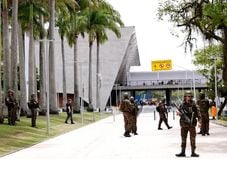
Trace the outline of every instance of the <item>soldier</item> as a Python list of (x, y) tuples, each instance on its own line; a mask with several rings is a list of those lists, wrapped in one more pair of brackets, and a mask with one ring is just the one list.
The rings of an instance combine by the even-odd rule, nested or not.
[(210, 107), (209, 100), (207, 99), (205, 99), (205, 93), (201, 92), (200, 93), (198, 102), (197, 100), (197, 105), (198, 105), (201, 116), (201, 126), (200, 133), (198, 134), (203, 134), (201, 135), (205, 136), (205, 134), (209, 135), (209, 108)]
[(65, 121), (66, 125), (68, 122), (69, 117), (71, 121), (71, 124), (75, 124), (74, 123), (72, 116), (73, 114), (72, 103), (72, 99), (68, 99), (68, 103), (67, 101), (66, 106), (67, 117)]
[(16, 125), (15, 120), (16, 122), (17, 116), (17, 114), (16, 113), (18, 108), (18, 104), (16, 99), (14, 95), (15, 95), (15, 92), (13, 90), (9, 89), (8, 92), (8, 93), (5, 99), (5, 103), (8, 108), (8, 124), (11, 125)]
[(173, 127), (169, 126), (168, 121), (166, 115), (168, 114), (165, 103), (165, 99), (163, 98), (157, 107), (158, 108), (156, 108), (159, 113), (159, 117), (160, 117), (158, 126), (158, 130), (162, 130), (161, 125), (163, 121), (164, 121), (164, 122), (168, 129), (170, 129)]
[(132, 111), (132, 107), (130, 101), (129, 102), (129, 97), (128, 93), (124, 93), (123, 98), (124, 96), (124, 98), (120, 105), (120, 108), (119, 108), (122, 113), (123, 111), (124, 121), (125, 132), (124, 135), (126, 137), (131, 137), (130, 134), (130, 133), (132, 130), (132, 125), (133, 127), (132, 121), (133, 123), (133, 117), (131, 111)]
[(31, 125), (32, 127), (36, 127), (36, 122), (38, 109), (39, 107), (39, 103), (36, 98), (36, 95), (34, 94), (32, 94), (30, 98), (30, 101), (28, 102), (28, 106), (31, 111)]
[(129, 100), (130, 100), (132, 109), (131, 111), (132, 117), (132, 132), (134, 135), (138, 135), (137, 130), (137, 118), (139, 110), (138, 106), (137, 105), (134, 100), (134, 98), (132, 95)]
[(181, 152), (175, 156), (179, 157), (186, 157), (185, 152), (187, 140), (187, 135), (189, 130), (190, 134), (191, 150), (191, 157), (199, 157), (199, 155), (195, 153), (196, 145), (196, 132), (197, 118), (200, 120), (200, 114), (198, 109), (195, 103), (192, 99), (193, 96), (192, 95), (191, 91), (186, 91), (184, 95), (184, 100), (182, 104), (181, 106), (180, 104), (180, 112), (178, 110), (177, 115), (180, 115), (181, 136), (182, 143), (181, 144)]

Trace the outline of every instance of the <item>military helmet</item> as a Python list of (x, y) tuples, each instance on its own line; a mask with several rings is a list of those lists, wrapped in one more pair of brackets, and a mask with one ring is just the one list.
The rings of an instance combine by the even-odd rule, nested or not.
[(8, 93), (13, 93), (14, 94), (15, 93), (11, 88), (10, 90), (9, 88)]
[(164, 103), (165, 103), (166, 99), (163, 97), (162, 99), (161, 97), (161, 102)]
[(129, 95), (126, 91), (123, 95), (124, 99), (128, 99), (129, 97)]
[(185, 91), (184, 96), (187, 97), (185, 96), (193, 97), (192, 92), (190, 90), (186, 90), (188, 91)]
[(130, 102), (134, 102), (134, 97), (132, 96), (129, 98)]
[(200, 98), (203, 99), (205, 98), (205, 93), (204, 92), (200, 92), (199, 95)]
[(31, 94), (31, 97), (35, 97), (36, 96), (33, 92), (33, 94)]

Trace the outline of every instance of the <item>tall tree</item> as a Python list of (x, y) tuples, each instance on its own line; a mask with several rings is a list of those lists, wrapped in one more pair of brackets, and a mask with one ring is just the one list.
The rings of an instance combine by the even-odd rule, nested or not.
[(124, 25), (122, 21), (121, 20), (120, 14), (108, 3), (104, 1), (100, 1), (100, 4), (97, 6), (102, 10), (99, 10), (100, 14), (99, 15), (98, 23), (97, 24), (98, 26), (95, 32), (96, 36), (96, 43), (97, 47), (96, 54), (96, 108), (99, 108), (100, 110), (100, 93), (101, 83), (100, 64), (100, 59), (99, 54), (100, 44), (101, 44), (108, 40), (107, 33), (106, 35), (106, 30), (108, 29), (114, 32), (117, 37), (119, 38), (121, 37), (120, 30), (119, 26), (123, 26)]
[(18, 26), (18, 35), (19, 51), (19, 68), (20, 74), (19, 72), (20, 78), (20, 95), (19, 99), (20, 101), (21, 115), (25, 115), (26, 114), (28, 110), (27, 103), (27, 93), (26, 86), (25, 69), (25, 60), (24, 43), (23, 39), (24, 35), (22, 29), (21, 23), (19, 23)]
[(123, 26), (123, 22), (121, 21), (119, 13), (115, 10), (113, 8), (110, 4), (103, 0), (99, 0), (94, 3), (93, 7), (88, 9), (87, 12), (88, 17), (87, 30), (89, 37), (89, 89), (89, 93), (88, 91), (89, 99), (89, 110), (93, 110), (92, 93), (92, 49), (94, 41), (97, 40), (97, 46), (96, 73), (96, 108), (100, 108), (100, 93), (99, 95), (101, 77), (100, 73), (99, 56), (99, 44), (102, 43), (107, 40), (107, 36), (106, 31), (108, 29), (113, 31), (117, 36), (118, 37), (120, 37), (120, 33), (119, 26)]
[(50, 113), (57, 114), (58, 114), (57, 99), (56, 87), (55, 70), (55, 58), (54, 41), (54, 37), (55, 19), (55, 0), (49, 0), (50, 12), (49, 29), (49, 41), (50, 39), (49, 46), (49, 93), (50, 97), (49, 99), (50, 109)]
[(28, 80), (29, 84), (29, 90), (28, 92), (29, 96), (30, 96), (35, 93), (35, 76), (34, 78), (35, 73), (34, 62), (35, 64), (34, 47), (34, 33), (33, 18), (34, 12), (33, 14), (34, 5), (33, 0), (30, 0), (28, 6), (29, 4), (29, 82)]
[(58, 16), (58, 18), (56, 22), (56, 26), (60, 27), (59, 28), (58, 32), (59, 32), (61, 40), (61, 44), (62, 60), (62, 70), (63, 80), (62, 78), (63, 86), (63, 106), (65, 106), (67, 99), (67, 91), (66, 84), (67, 86), (66, 77), (66, 71), (65, 66), (66, 68), (65, 61), (65, 55), (64, 40), (64, 36), (66, 35), (68, 23), (66, 22), (69, 21), (67, 13), (63, 14), (65, 13), (60, 13)]
[[(0, 123), (3, 123), (4, 118), (3, 115), (2, 98), (2, 84), (0, 81), (0, 104), (1, 102), (0, 107)], [(0, 19), (0, 62), (2, 62), (2, 21), (1, 16)], [(0, 16), (2, 15), (2, 3), (0, 0)], [(0, 80), (2, 80), (2, 72), (0, 71)], [(1, 64), (0, 66), (0, 70), (3, 70), (2, 69)]]
[[(223, 64), (221, 59), (222, 51), (222, 46), (218, 45), (212, 45), (214, 46), (210, 46), (203, 48), (205, 49), (196, 50), (194, 54), (195, 58), (192, 63), (198, 67), (198, 71), (209, 81), (207, 82), (208, 88), (208, 97), (214, 99), (215, 97), (215, 66), (217, 69), (217, 84), (219, 88), (218, 88), (219, 90), (222, 86), (222, 79), (220, 79), (218, 75), (220, 75), (222, 70), (222, 66)], [(214, 60), (217, 60), (215, 63)], [(216, 62), (216, 67), (215, 65)]]
[[(226, 20), (227, 16), (227, 6), (225, 0), (211, 0), (213, 1), (205, 0), (192, 0), (194, 1), (188, 0), (167, 0), (160, 4), (159, 11), (159, 16), (161, 20), (164, 16), (168, 16), (170, 22), (174, 23), (177, 27), (182, 28), (182, 30), (186, 35), (185, 44), (192, 47), (193, 42), (196, 38), (193, 35), (194, 32), (198, 32), (204, 36), (204, 40), (212, 41), (216, 41), (220, 42), (223, 46), (222, 61), (223, 59), (223, 70), (222, 74), (223, 80), (223, 95), (225, 96), (225, 100), (224, 104), (226, 104), (227, 100), (227, 24)], [(224, 105), (219, 110), (221, 112)]]
[[(35, 60), (34, 49), (31, 49), (31, 45), (35, 39), (43, 39), (44, 29), (42, 23), (43, 22), (40, 16), (42, 16), (47, 17), (48, 15), (47, 11), (44, 7), (48, 6), (42, 1), (43, 2), (28, 0), (30, 1), (20, 1), (18, 11), (19, 15), (18, 16), (19, 22), (22, 29), (21, 31), (22, 31), (19, 36), (19, 41), (22, 41), (19, 43), (20, 63), (20, 83), (24, 83), (26, 85), (25, 77), (25, 72), (21, 72), (21, 71), (25, 71), (25, 64), (23, 63), (25, 59), (25, 54), (24, 49), (21, 49), (24, 43), (24, 39), (22, 35), (24, 35), (28, 31), (30, 36), (29, 41), (32, 41), (29, 46), (29, 52), (33, 55), (29, 56), (29, 62), (32, 62), (29, 65), (29, 69), (33, 69), (32, 70), (33, 73), (31, 75), (29, 70), (29, 73), (30, 79), (29, 83), (30, 93), (36, 93), (37, 90), (36, 85), (36, 71)], [(40, 76), (40, 82), (41, 86), (40, 95), (40, 100), (41, 106), (40, 108), (42, 112), (45, 108), (42, 104), (46, 101), (43, 101), (43, 96), (45, 96), (44, 90), (42, 88), (45, 81), (44, 77)], [(21, 102), (27, 102), (26, 86), (21, 85)], [(40, 56), (44, 57), (44, 41), (42, 40), (40, 42), (40, 50), (41, 48)], [(45, 71), (43, 67), (43, 59), (40, 59), (39, 64), (40, 62), (40, 74), (45, 73)], [(31, 64), (35, 65), (31, 68)], [(32, 32), (31, 34), (31, 30), (32, 28)]]
[(3, 49), (4, 67), (4, 73), (3, 71), (4, 77), (4, 94), (10, 87), (11, 89), (10, 81), (11, 69), (11, 63), (9, 49), (9, 28), (8, 11), (8, 2), (7, 0), (3, 0), (3, 5), (2, 3), (3, 8), (2, 13), (3, 33)]
[(11, 78), (12, 89), (16, 92), (18, 90), (17, 79), (17, 69), (18, 53), (17, 55), (18, 47), (18, 34), (17, 36), (18, 30), (17, 32), (18, 24), (18, 0), (14, 0), (13, 2), (12, 0), (12, 28), (11, 45), (11, 68), (12, 72), (11, 74), (12, 80)]
[(81, 0), (77, 2), (79, 6), (80, 7), (73, 11), (70, 11), (70, 21), (68, 22), (69, 24), (69, 32), (67, 33), (67, 37), (69, 44), (74, 46), (74, 102), (73, 106), (74, 112), (80, 113), (80, 107), (79, 88), (79, 65), (83, 64), (78, 62), (80, 62), (78, 58), (78, 43), (77, 43), (79, 35), (81, 34), (83, 36), (86, 29), (87, 22), (87, 18), (85, 15), (85, 10), (90, 6), (92, 2), (88, 0)]

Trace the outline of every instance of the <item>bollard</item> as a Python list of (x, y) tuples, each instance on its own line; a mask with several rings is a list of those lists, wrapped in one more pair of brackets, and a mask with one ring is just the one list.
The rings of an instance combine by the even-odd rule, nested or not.
[(173, 120), (175, 120), (175, 111), (173, 111)]
[(156, 113), (154, 109), (154, 120), (156, 120)]

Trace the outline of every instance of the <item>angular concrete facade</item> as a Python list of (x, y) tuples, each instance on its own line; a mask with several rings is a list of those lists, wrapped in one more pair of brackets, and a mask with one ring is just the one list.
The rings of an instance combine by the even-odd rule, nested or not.
[[(100, 96), (100, 104), (101, 110), (105, 109), (106, 105), (115, 82), (123, 81), (127, 81), (127, 74), (130, 70), (130, 66), (139, 66), (140, 64), (139, 55), (136, 36), (135, 27), (122, 27), (121, 30), (121, 38), (117, 38), (113, 32), (108, 31), (108, 41), (100, 46), (100, 75), (101, 79)], [(79, 37), (78, 43), (79, 69), (79, 82), (80, 96), (86, 101), (88, 101), (88, 63), (89, 53), (88, 38), (86, 35), (85, 38)], [(73, 73), (74, 75), (73, 65), (73, 61), (74, 57), (73, 48), (70, 47), (65, 39), (66, 72), (67, 94), (73, 94), (74, 92), (73, 86), (74, 82)], [(57, 93), (60, 94), (63, 92), (62, 74), (62, 61), (60, 39), (57, 28), (55, 34), (55, 46), (56, 68), (56, 85)], [(93, 106), (96, 106), (96, 42), (93, 46), (92, 57), (92, 102)]]

